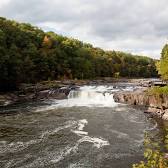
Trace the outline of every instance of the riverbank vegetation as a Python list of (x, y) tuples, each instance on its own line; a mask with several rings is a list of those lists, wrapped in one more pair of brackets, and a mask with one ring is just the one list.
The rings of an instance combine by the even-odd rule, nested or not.
[(167, 82), (167, 86), (159, 87), (153, 87), (149, 89), (148, 88), (148, 93), (154, 95), (158, 95), (158, 96), (162, 95), (166, 95), (164, 94), (168, 95), (168, 44), (166, 44), (163, 48), (162, 50), (161, 57), (160, 61), (157, 61), (156, 64), (157, 69), (158, 73), (163, 81)]
[[(149, 135), (146, 131), (144, 139), (144, 148), (145, 148), (144, 152), (144, 156), (145, 160), (140, 162), (141, 163), (135, 164), (134, 163), (133, 168), (167, 168), (168, 166), (168, 156), (161, 150), (163, 150), (160, 145), (160, 144), (156, 142), (152, 142), (151, 137), (149, 137)], [(164, 147), (167, 151), (168, 149), (168, 134), (166, 134), (164, 138), (165, 145)], [(167, 133), (168, 129), (166, 132)]]
[(159, 75), (161, 75), (161, 78), (164, 80), (168, 81), (168, 44), (166, 44), (162, 50), (160, 62), (159, 60), (156, 64)]
[(157, 87), (153, 87), (149, 89), (148, 89), (147, 93), (150, 95), (156, 95), (157, 96), (166, 94), (167, 96), (168, 94), (168, 86), (161, 87), (155, 86)]
[[(145, 136), (144, 145), (145, 149), (144, 156), (144, 160), (146, 161), (141, 161), (140, 163), (136, 164), (133, 165), (133, 168), (167, 168), (168, 166), (168, 156), (166, 152), (167, 150), (168, 152), (168, 130), (165, 130), (166, 133), (163, 141), (165, 142), (164, 150), (162, 149), (161, 151), (161, 148), (157, 142), (155, 143), (151, 143), (151, 141), (149, 137), (147, 136)], [(161, 59), (156, 64), (157, 69), (158, 73), (161, 77), (162, 80), (166, 82), (168, 81), (168, 44), (166, 44), (163, 49), (161, 55)], [(168, 85), (166, 86), (158, 86), (152, 87), (147, 90), (147, 94), (156, 96), (160, 98), (162, 103), (163, 103), (164, 98), (163, 100), (164, 95), (168, 95)], [(165, 108), (167, 109), (167, 107), (163, 107), (162, 106), (162, 110)], [(159, 100), (158, 103), (159, 105)]]
[(8, 20), (1, 17), (0, 20), (0, 85), (0, 91), (5, 91), (17, 89), (21, 83), (36, 83), (42, 81), (52, 80), (59, 79), (93, 79), (97, 77), (117, 77), (156, 77), (157, 75), (155, 64), (156, 61), (152, 59), (147, 57), (134, 55), (118, 51), (105, 51), (99, 48), (94, 47), (90, 44), (82, 42), (76, 39), (66, 37), (57, 34), (53, 32), (45, 32), (38, 28), (26, 23), (19, 23), (15, 21)]

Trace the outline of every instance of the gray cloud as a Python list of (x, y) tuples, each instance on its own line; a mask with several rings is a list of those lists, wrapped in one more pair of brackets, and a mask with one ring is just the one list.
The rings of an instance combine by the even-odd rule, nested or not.
[(135, 53), (138, 54), (148, 55), (155, 58), (159, 58), (160, 56), (161, 49), (166, 42), (168, 33), (168, 20), (167, 22), (168, 9), (167, 0), (118, 0), (69, 0), (64, 1), (60, 0), (30, 0), (26, 1), (20, 0), (0, 0), (0, 15), (9, 18), (24, 22), (29, 22), (41, 27), (47, 31), (50, 30), (86, 41), (105, 49), (112, 49)]

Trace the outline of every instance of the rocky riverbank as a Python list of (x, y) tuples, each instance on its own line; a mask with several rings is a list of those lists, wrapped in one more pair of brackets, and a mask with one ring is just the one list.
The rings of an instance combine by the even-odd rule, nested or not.
[(32, 84), (22, 84), (17, 91), (9, 92), (0, 94), (0, 106), (5, 106), (13, 104), (22, 102), (38, 100), (51, 99), (66, 99), (69, 93), (72, 89), (76, 89), (81, 85), (86, 84), (86, 82), (82, 81), (75, 82), (73, 81), (52, 81), (48, 82), (48, 81), (46, 82), (42, 82), (34, 85)]
[(16, 92), (1, 94), (0, 97), (0, 106), (5, 106), (21, 102), (31, 101), (35, 100), (50, 99), (61, 99), (66, 98), (71, 89), (70, 87), (65, 87), (63, 88), (51, 89), (39, 91), (40, 92), (34, 91), (23, 94), (20, 94), (20, 93), (16, 91)]
[[(13, 104), (22, 102), (39, 100), (50, 99), (66, 99), (69, 93), (72, 89), (76, 89), (81, 86), (84, 85), (113, 85), (114, 87), (118, 87), (118, 84), (128, 85), (130, 83), (135, 86), (148, 87), (150, 83), (150, 79), (138, 79), (118, 78), (98, 78), (100, 79), (90, 80), (72, 80), (56, 81), (58, 80), (52, 81), (45, 81), (35, 84), (24, 84), (20, 85), (17, 91), (10, 92), (6, 93), (0, 93), (0, 106), (5, 106)], [(120, 99), (117, 101), (124, 103), (127, 101)], [(122, 95), (122, 92), (117, 94)]]
[(136, 80), (134, 79), (120, 78), (119, 79), (113, 78), (98, 78), (100, 79), (90, 80), (69, 80), (57, 81), (59, 80), (51, 81), (45, 81), (35, 84), (24, 84), (20, 85), (17, 91), (10, 92), (0, 93), (0, 106), (5, 106), (21, 102), (31, 101), (45, 99), (62, 99), (67, 98), (68, 93), (69, 95), (70, 90), (75, 89), (82, 85), (101, 85), (121, 82), (126, 83), (130, 82), (137, 83), (138, 81), (139, 85), (144, 79), (140, 79)]
[(168, 95), (153, 95), (148, 93), (147, 90), (149, 88), (142, 87), (142, 88), (132, 91), (124, 91), (118, 92), (114, 94), (114, 98), (115, 102), (124, 103), (128, 104), (133, 105), (143, 106), (147, 108), (146, 109), (144, 112), (149, 114), (157, 116), (165, 120), (168, 120)]

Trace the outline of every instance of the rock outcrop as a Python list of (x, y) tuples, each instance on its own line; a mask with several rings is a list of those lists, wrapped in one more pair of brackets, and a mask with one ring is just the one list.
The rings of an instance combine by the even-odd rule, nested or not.
[(18, 100), (18, 96), (13, 93), (8, 93), (6, 94), (1, 94), (0, 97), (0, 106), (6, 106), (12, 104), (13, 102), (17, 102)]
[(153, 115), (157, 115), (157, 116), (162, 118), (166, 120), (168, 120), (168, 95), (153, 95), (147, 94), (146, 89), (137, 89), (139, 90), (131, 91), (122, 91), (114, 94), (114, 98), (115, 102), (124, 103), (128, 104), (133, 105), (145, 106), (146, 108), (145, 114), (146, 113), (148, 113)]
[(37, 89), (33, 87), (23, 91), (18, 91), (11, 93), (0, 94), (0, 106), (5, 106), (21, 102), (23, 102), (35, 100), (53, 99), (63, 99), (67, 98), (68, 95), (71, 90), (75, 89), (79, 88), (78, 87), (74, 85), (69, 85), (71, 86), (67, 86), (55, 88), (49, 88), (45, 87), (38, 89)]
[(45, 90), (41, 91), (36, 94), (36, 98), (39, 99), (63, 99), (67, 98), (67, 97), (69, 93), (72, 89), (71, 87), (63, 87), (61, 88), (55, 89)]

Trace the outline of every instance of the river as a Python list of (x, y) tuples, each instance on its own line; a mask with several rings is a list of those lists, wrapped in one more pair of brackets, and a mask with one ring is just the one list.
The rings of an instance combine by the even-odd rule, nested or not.
[(159, 146), (164, 150), (165, 146), (164, 139), (168, 127), (166, 122), (160, 121), (147, 117), (140, 108), (137, 108), (127, 105), (115, 103), (113, 99), (113, 93), (119, 91), (120, 89), (127, 90), (133, 90), (136, 86), (129, 84), (126, 86), (122, 84), (118, 86), (107, 85), (95, 86), (83, 86), (76, 90), (71, 91), (67, 99), (61, 100), (52, 100), (40, 102), (33, 102), (15, 105), (8, 107), (0, 108), (0, 167), (3, 168), (131, 168), (133, 163), (136, 163), (143, 159), (144, 145), (144, 136), (147, 132), (153, 142), (158, 142)]

